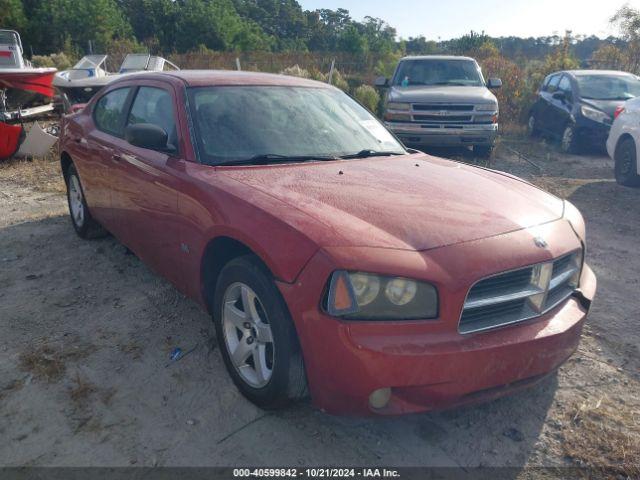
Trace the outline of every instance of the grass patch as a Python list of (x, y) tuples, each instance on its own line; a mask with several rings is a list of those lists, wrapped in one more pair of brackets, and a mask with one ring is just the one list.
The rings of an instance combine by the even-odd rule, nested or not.
[(89, 382), (84, 380), (80, 376), (78, 372), (74, 379), (75, 385), (71, 389), (69, 393), (71, 400), (75, 403), (80, 406), (84, 406), (88, 400), (91, 394), (95, 393), (96, 389), (94, 385)]
[(591, 469), (605, 477), (614, 478), (640, 478), (640, 404), (635, 400), (632, 405), (627, 402), (615, 401), (605, 396), (601, 398), (575, 405), (567, 413), (568, 426), (562, 430), (564, 453), (577, 465)]
[(13, 158), (5, 161), (0, 162), (0, 179), (12, 183), (21, 187), (29, 188), (39, 192), (52, 193), (65, 193), (66, 189), (60, 169), (60, 164), (55, 153), (52, 151), (48, 156), (31, 160)]
[(32, 350), (21, 354), (19, 358), (21, 369), (30, 373), (36, 378), (50, 382), (54, 382), (60, 380), (66, 371), (66, 362), (84, 358), (94, 351), (96, 347), (90, 346), (81, 348), (77, 347), (68, 349), (64, 348), (58, 350), (48, 345), (42, 345)]

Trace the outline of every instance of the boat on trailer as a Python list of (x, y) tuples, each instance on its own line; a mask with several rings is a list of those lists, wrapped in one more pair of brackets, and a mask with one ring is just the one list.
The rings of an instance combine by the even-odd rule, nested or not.
[(29, 157), (35, 142), (38, 152), (43, 151), (47, 145), (52, 146), (58, 138), (47, 133), (37, 124), (33, 124), (26, 135), (23, 120), (36, 117), (53, 111), (53, 105), (50, 101), (54, 94), (52, 83), (57, 70), (53, 68), (34, 68), (24, 59), (21, 38), (17, 31), (9, 30), (0, 30), (0, 160), (10, 157), (18, 152)]
[(146, 71), (160, 72), (164, 71), (179, 70), (179, 67), (162, 57), (145, 54), (128, 54), (122, 63), (117, 72), (109, 72), (107, 67), (108, 55), (86, 55), (73, 68), (57, 73), (52, 84), (61, 94), (64, 105), (64, 111), (70, 111), (73, 105), (88, 103), (91, 98), (103, 87), (114, 80), (128, 74)]

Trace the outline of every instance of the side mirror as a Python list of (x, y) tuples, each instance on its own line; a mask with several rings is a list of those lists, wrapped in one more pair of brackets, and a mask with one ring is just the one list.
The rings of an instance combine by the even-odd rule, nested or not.
[(170, 150), (168, 146), (168, 136), (166, 131), (160, 127), (156, 125), (145, 123), (128, 125), (125, 130), (125, 140), (132, 145), (142, 148), (159, 151), (166, 151)]
[(487, 88), (492, 89), (498, 89), (502, 87), (502, 82), (500, 78), (489, 78), (487, 82)]
[(388, 80), (386, 77), (382, 76), (375, 78), (374, 84), (376, 87), (383, 88), (388, 87)]
[(552, 94), (552, 98), (558, 100), (565, 102), (567, 98), (566, 95), (564, 91), (557, 91)]

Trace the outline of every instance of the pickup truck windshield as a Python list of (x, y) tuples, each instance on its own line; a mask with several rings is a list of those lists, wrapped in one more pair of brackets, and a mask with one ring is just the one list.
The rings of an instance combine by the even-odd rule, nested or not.
[(626, 100), (640, 96), (640, 80), (632, 75), (628, 74), (626, 75), (577, 75), (576, 78), (582, 99), (602, 100)]
[(191, 112), (201, 161), (210, 165), (223, 164), (241, 164), (290, 161), (331, 160), (346, 156), (361, 156), (362, 152), (367, 152), (367, 156), (374, 156), (373, 151), (386, 155), (407, 153), (404, 148), (373, 115), (344, 93), (330, 88), (266, 86), (219, 86), (193, 88), (189, 90)]
[(445, 59), (419, 59), (415, 60), (405, 60), (401, 62), (394, 77), (393, 85), (397, 86), (436, 85), (463, 86), (483, 86), (484, 82), (479, 68), (476, 62), (471, 60)]

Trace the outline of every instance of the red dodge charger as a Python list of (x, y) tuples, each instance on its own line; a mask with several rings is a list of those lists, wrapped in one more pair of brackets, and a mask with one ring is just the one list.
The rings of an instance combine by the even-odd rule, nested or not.
[(110, 83), (82, 110), (64, 118), (59, 151), (73, 227), (83, 239), (111, 233), (148, 265), (211, 313), (225, 365), (241, 393), (259, 406), (272, 409), (309, 394), (317, 407), (336, 414), (394, 414), (424, 411), (488, 399), (528, 386), (557, 369), (575, 351), (596, 287), (595, 275), (584, 262), (585, 225), (576, 207), (510, 175), (407, 150), (373, 115), (341, 91), (322, 83), (285, 76), (239, 72), (183, 71), (132, 75)]

